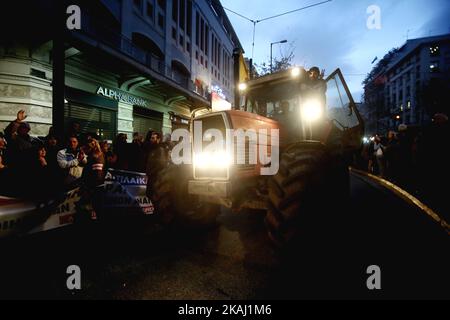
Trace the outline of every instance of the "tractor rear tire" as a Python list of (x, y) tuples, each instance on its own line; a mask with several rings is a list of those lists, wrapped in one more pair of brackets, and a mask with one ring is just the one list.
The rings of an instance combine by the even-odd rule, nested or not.
[(159, 216), (160, 222), (164, 225), (170, 225), (183, 228), (209, 228), (216, 225), (216, 219), (220, 212), (220, 205), (203, 202), (196, 196), (192, 196), (188, 194), (188, 182), (191, 176), (192, 171), (190, 166), (179, 166), (171, 164), (159, 172), (151, 186), (149, 192), (151, 200), (155, 208), (155, 215)]
[(328, 210), (327, 206), (336, 205), (335, 200), (342, 195), (341, 191), (348, 188), (348, 171), (345, 165), (329, 153), (323, 144), (314, 142), (303, 142), (291, 145), (282, 152), (280, 159), (280, 166), (278, 174), (269, 179), (268, 188), (268, 208), (265, 220), (269, 236), (273, 243), (279, 248), (286, 248), (296, 244), (302, 234), (322, 229), (322, 225), (327, 223), (324, 213)]

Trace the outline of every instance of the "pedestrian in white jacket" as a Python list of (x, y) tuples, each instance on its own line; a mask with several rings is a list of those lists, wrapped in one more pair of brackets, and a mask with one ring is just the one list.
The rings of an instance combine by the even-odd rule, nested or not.
[(87, 162), (87, 158), (83, 151), (79, 147), (79, 143), (77, 137), (70, 137), (69, 140), (69, 144), (67, 148), (59, 151), (57, 155), (57, 160), (59, 167), (65, 171), (64, 185), (68, 186), (69, 185), (82, 176), (83, 167)]

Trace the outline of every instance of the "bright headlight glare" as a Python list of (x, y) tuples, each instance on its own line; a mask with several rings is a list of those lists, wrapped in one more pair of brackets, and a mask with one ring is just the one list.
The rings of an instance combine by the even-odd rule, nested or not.
[(245, 91), (247, 88), (247, 84), (245, 83), (240, 83), (238, 86), (239, 90), (241, 91)]
[(292, 77), (294, 77), (294, 78), (299, 76), (300, 74), (300, 68), (296, 67), (292, 69), (291, 72)]
[(194, 155), (194, 165), (199, 168), (205, 168), (203, 169), (214, 168), (225, 168), (231, 165), (231, 160), (229, 155), (224, 151), (218, 151), (216, 152), (204, 152)]
[(196, 167), (203, 168), (207, 167), (209, 163), (209, 154), (204, 152), (203, 153), (195, 154), (194, 157), (194, 164)]
[(316, 100), (310, 100), (306, 102), (305, 102), (302, 107), (302, 116), (304, 120), (312, 122), (317, 120), (321, 118), (322, 116), (322, 107), (320, 101)]

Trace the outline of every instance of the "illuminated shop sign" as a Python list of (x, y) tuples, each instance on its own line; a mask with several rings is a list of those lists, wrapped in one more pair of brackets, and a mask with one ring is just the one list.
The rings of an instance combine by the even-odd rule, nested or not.
[(128, 93), (117, 90), (110, 89), (105, 87), (99, 87), (96, 92), (97, 95), (99, 95), (122, 102), (138, 106), (144, 107), (148, 107), (149, 103), (149, 101), (145, 99), (135, 96), (128, 94)]
[(212, 92), (211, 97), (212, 99), (211, 104), (213, 113), (214, 112), (229, 110), (231, 110), (231, 103), (220, 97), (216, 92)]
[(220, 86), (214, 85), (211, 87), (211, 91), (217, 94), (221, 99), (226, 100), (226, 97), (224, 93), (223, 92), (222, 88), (218, 87)]

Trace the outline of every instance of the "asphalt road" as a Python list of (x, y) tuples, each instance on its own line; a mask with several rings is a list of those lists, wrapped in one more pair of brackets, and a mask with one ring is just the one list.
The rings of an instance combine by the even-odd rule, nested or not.
[[(121, 225), (105, 230), (98, 226), (87, 228), (70, 228), (25, 238), (3, 240), (0, 244), (0, 298), (77, 299), (320, 299), (333, 299), (450, 298), (450, 239), (443, 229), (423, 213), (387, 191), (356, 176), (351, 177), (351, 203), (347, 209), (337, 209), (331, 202), (327, 212), (318, 212), (320, 223), (306, 226), (300, 243), (292, 252), (280, 253), (272, 247), (266, 235), (262, 214), (257, 212), (238, 214), (224, 211), (219, 218), (220, 227), (204, 232), (186, 232), (164, 230), (156, 226), (140, 223), (133, 225)], [(66, 267), (77, 264), (81, 268), (82, 289), (78, 291), (66, 290)], [(369, 291), (366, 286), (367, 266), (376, 265), (381, 269), (381, 290)]]

